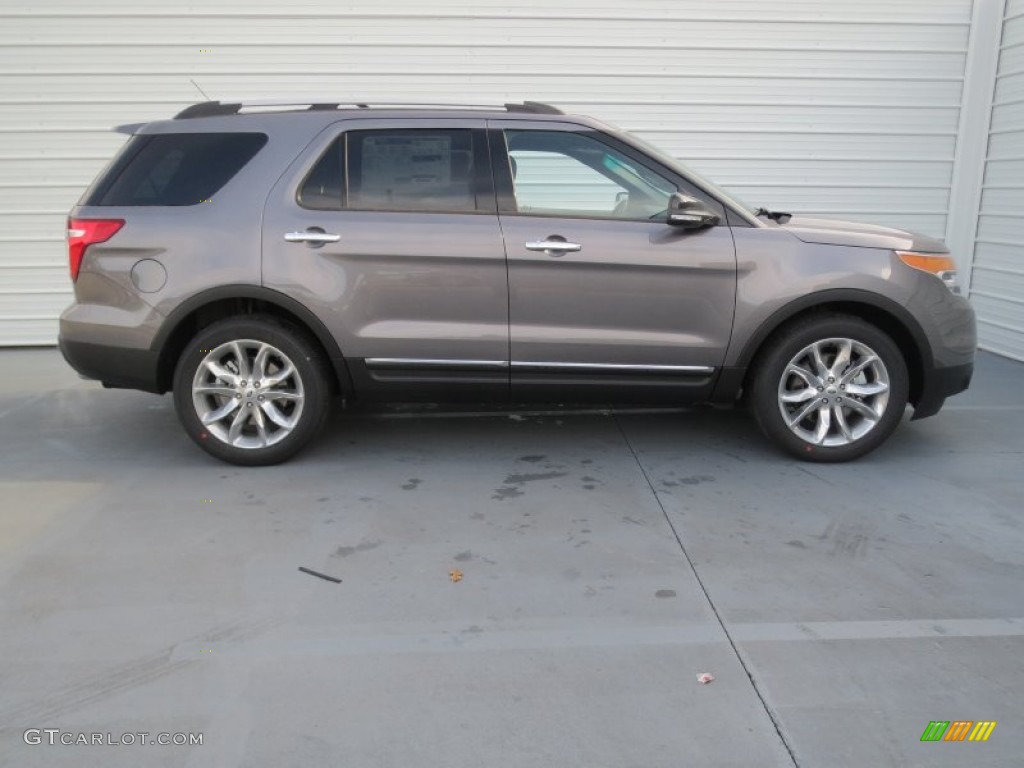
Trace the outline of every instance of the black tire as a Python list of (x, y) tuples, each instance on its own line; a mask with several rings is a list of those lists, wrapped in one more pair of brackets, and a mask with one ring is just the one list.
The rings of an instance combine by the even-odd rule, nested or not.
[[(318, 434), (328, 414), (331, 392), (328, 365), (319, 347), (298, 328), (273, 316), (253, 315), (225, 319), (202, 329), (186, 346), (180, 357), (174, 374), (173, 397), (179, 419), (193, 441), (212, 456), (232, 464), (247, 466), (262, 466), (280, 463), (292, 457)], [(258, 352), (266, 349), (265, 379), (270, 381), (283, 374), (288, 374), (282, 381), (262, 390), (253, 387), (257, 382), (243, 379), (232, 349), (241, 350), (251, 374), (264, 367), (257, 363)], [(237, 407), (222, 419), (204, 424), (197, 409), (202, 409), (210, 416), (233, 401), (227, 390), (236, 392)], [(249, 408), (232, 445), (230, 424), (245, 406)], [(193, 393), (193, 385), (198, 379), (203, 385), (225, 391), (207, 395)], [(214, 376), (203, 362), (208, 358), (230, 377)], [(241, 346), (224, 348), (233, 342), (239, 342)]]
[[(831, 314), (808, 317), (786, 326), (777, 333), (755, 360), (750, 390), (750, 406), (756, 420), (767, 437), (791, 455), (811, 462), (844, 462), (862, 457), (882, 444), (892, 433), (904, 415), (909, 389), (909, 377), (904, 357), (892, 339), (877, 327), (855, 316)], [(841, 340), (852, 340), (854, 363), (870, 360), (865, 351), (874, 353), (882, 366), (870, 362), (864, 373), (843, 385), (843, 375), (830, 383), (827, 374), (810, 383), (805, 376), (787, 373), (789, 363), (814, 344), (829, 368), (836, 362)], [(847, 385), (861, 392), (882, 387), (887, 377), (888, 393), (851, 397), (846, 391)], [(789, 419), (796, 419), (804, 407), (813, 409), (792, 429), (782, 410), (788, 408)], [(882, 413), (873, 421), (863, 415), (865, 404)], [(809, 398), (797, 404), (782, 403), (783, 396)], [(816, 437), (821, 426), (826, 439), (820, 444), (809, 441), (808, 437)], [(842, 411), (842, 424), (848, 432), (841, 431), (837, 409)], [(811, 370), (810, 356), (802, 370)], [(842, 369), (851, 373), (856, 365), (848, 365)], [(821, 409), (831, 411), (824, 418)], [(812, 424), (816, 434), (810, 434)], [(834, 440), (834, 445), (822, 444)]]

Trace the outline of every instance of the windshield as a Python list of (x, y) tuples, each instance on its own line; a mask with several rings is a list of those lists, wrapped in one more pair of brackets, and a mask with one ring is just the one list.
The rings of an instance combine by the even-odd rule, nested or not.
[(680, 160), (670, 155), (643, 139), (632, 133), (616, 128), (618, 134), (625, 137), (628, 141), (665, 165), (678, 171), (697, 184), (732, 206), (742, 209), (754, 216), (758, 208), (750, 205), (733, 194), (724, 190), (695, 171)]

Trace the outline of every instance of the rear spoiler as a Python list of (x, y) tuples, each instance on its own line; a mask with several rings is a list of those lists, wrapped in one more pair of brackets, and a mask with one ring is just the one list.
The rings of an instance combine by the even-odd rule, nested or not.
[(119, 125), (114, 127), (113, 130), (118, 133), (129, 135), (134, 135), (148, 123), (136, 123)]

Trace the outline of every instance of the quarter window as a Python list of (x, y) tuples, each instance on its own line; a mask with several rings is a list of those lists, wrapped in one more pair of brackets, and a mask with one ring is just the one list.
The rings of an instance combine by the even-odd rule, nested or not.
[(267, 142), (267, 135), (252, 133), (183, 133), (179, 134), (148, 134), (133, 136), (115, 161), (86, 194), (83, 200), (83, 205), (106, 206), (185, 206), (206, 202), (246, 165)]
[(339, 210), (343, 204), (344, 176), (344, 136), (333, 141), (303, 182), (298, 194), (298, 200), (301, 207), (318, 210)]

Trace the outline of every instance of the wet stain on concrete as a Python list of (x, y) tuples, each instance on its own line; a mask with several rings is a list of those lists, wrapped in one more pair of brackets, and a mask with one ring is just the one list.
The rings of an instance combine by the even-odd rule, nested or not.
[(568, 474), (565, 472), (552, 471), (553, 472), (512, 474), (505, 478), (505, 484), (521, 484), (564, 477)]
[(494, 494), (491, 498), (497, 500), (503, 500), (523, 495), (522, 486), (528, 483), (565, 477), (568, 473), (557, 471), (549, 472), (509, 474), (505, 479), (505, 485), (496, 489)]
[(666, 589), (660, 589), (655, 592), (655, 598), (673, 598), (677, 596), (676, 590)]
[(455, 555), (453, 559), (458, 562), (466, 562), (472, 560), (474, 556), (472, 552), (468, 550), (466, 550)]
[(415, 490), (422, 482), (422, 480), (418, 478), (411, 478), (400, 487), (404, 490), (409, 491)]
[(793, 547), (805, 549), (807, 548), (806, 544), (798, 540), (793, 540), (786, 542), (786, 544)]
[(693, 476), (679, 478), (679, 483), (685, 485), (697, 485), (706, 482), (712, 482), (717, 479), (713, 476), (701, 474)]
[(494, 495), (490, 498), (497, 500), (504, 500), (524, 495), (520, 489), (514, 486), (505, 486), (495, 489)]
[(380, 546), (383, 542), (378, 540), (376, 541), (366, 541), (354, 546), (340, 546), (331, 557), (347, 557), (356, 553), (372, 550)]
[(469, 518), (473, 520), (484, 520), (486, 516), (481, 512), (478, 511), (471, 514)]
[(543, 461), (547, 457), (544, 455), (527, 455), (519, 457), (519, 461), (527, 462), (531, 463), (535, 463)]
[(873, 537), (873, 528), (858, 522), (834, 521), (830, 522), (825, 531), (818, 537), (823, 543), (831, 541), (830, 555), (837, 557), (857, 558), (866, 556), (869, 543)]

